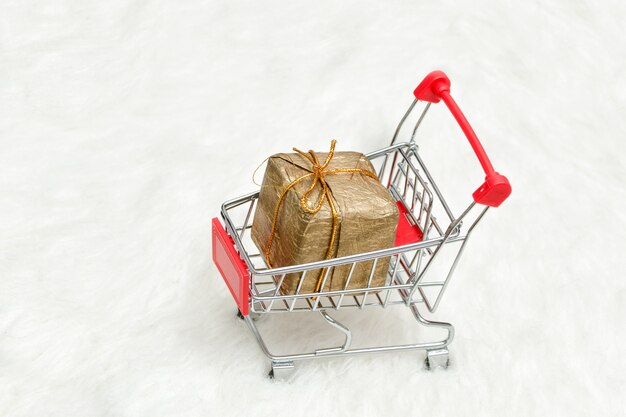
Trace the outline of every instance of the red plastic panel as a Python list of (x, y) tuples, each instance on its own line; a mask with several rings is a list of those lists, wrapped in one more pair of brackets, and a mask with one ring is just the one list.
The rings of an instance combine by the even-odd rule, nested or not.
[(400, 246), (421, 241), (423, 238), (423, 234), (419, 227), (410, 223), (407, 216), (407, 210), (402, 202), (396, 202), (399, 210), (399, 217), (394, 246)]
[(217, 218), (212, 218), (212, 254), (214, 262), (221, 274), (243, 316), (247, 316), (249, 312), (249, 273), (246, 265), (235, 249), (234, 241), (227, 233)]

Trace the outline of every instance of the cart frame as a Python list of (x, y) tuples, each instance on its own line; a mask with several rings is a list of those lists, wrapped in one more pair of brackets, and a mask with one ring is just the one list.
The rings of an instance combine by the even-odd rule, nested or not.
[[(414, 91), (415, 98), (398, 125), (389, 146), (367, 155), (377, 171), (378, 177), (397, 202), (400, 214), (395, 247), (304, 264), (272, 268), (268, 268), (249, 236), (258, 191), (226, 202), (220, 207), (224, 227), (217, 218), (213, 218), (213, 259), (239, 307), (238, 314), (251, 330), (263, 352), (271, 362), (270, 378), (285, 378), (293, 370), (295, 361), (337, 356), (408, 350), (426, 350), (425, 368), (447, 367), (449, 363), (448, 347), (454, 337), (454, 328), (450, 323), (425, 319), (417, 305), (433, 314), (437, 310), (471, 234), (490, 207), (498, 207), (510, 194), (511, 188), (507, 179), (494, 170), (476, 135), (449, 93), (450, 81), (442, 71), (434, 71), (427, 76)], [(473, 200), (458, 217), (454, 215), (420, 155), (415, 139), (416, 133), (431, 105), (440, 100), (444, 101), (464, 132), (486, 173), (486, 181), (473, 193)], [(423, 326), (443, 329), (448, 333), (444, 339), (417, 343), (351, 348), (352, 334), (350, 329), (329, 315), (329, 311), (351, 308), (378, 307), (386, 308), (392, 305), (404, 305), (409, 308), (417, 322)], [(278, 356), (271, 352), (256, 324), (258, 319), (270, 313), (291, 313), (295, 312), (319, 312), (322, 318), (345, 337), (343, 345)], [(351, 265), (343, 290), (301, 293), (300, 289), (308, 271), (325, 268), (321, 289), (333, 267)], [(429, 273), (445, 248), (449, 248), (456, 244), (451, 262), (444, 279), (432, 280)], [(409, 142), (396, 143), (403, 126), (419, 101), (426, 103), (413, 128)], [(348, 289), (352, 272), (359, 263), (371, 264), (368, 286)], [(371, 283), (378, 260), (389, 258), (389, 266), (385, 285), (373, 287)], [(280, 289), (286, 276), (300, 274), (296, 294), (281, 294)]]

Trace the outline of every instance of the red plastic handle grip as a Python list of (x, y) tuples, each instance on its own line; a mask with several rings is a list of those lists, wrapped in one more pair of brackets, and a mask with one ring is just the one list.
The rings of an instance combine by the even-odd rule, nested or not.
[(414, 91), (416, 99), (433, 103), (443, 100), (463, 131), (479, 160), (486, 175), (485, 181), (473, 194), (473, 198), (476, 203), (494, 207), (498, 207), (511, 193), (511, 186), (507, 178), (495, 171), (483, 147), (471, 126), (458, 106), (450, 94), (450, 80), (443, 71), (433, 71), (424, 78)]

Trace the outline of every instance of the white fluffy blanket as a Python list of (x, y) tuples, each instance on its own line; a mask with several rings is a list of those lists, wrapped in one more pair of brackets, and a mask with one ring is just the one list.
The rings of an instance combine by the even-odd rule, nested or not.
[[(4, 0), (0, 12), (0, 416), (417, 416), (612, 416), (624, 414), (626, 288), (625, 237), (626, 3), (619, 1), (332, 2), (240, 1), (44, 1)], [(269, 366), (246, 327), (234, 317), (234, 304), (210, 258), (210, 221), (223, 201), (254, 189), (251, 172), (267, 155), (293, 147), (325, 149), (331, 137), (339, 140), (339, 149), (369, 151), (386, 145), (420, 78), (436, 67), (445, 70), (453, 81), (453, 91), (498, 168), (510, 178), (514, 190), (511, 199), (488, 215), (475, 234), (435, 318), (454, 322), (458, 334), (451, 347), (452, 366), (446, 371), (427, 372), (422, 367), (423, 353), (406, 353), (300, 363), (290, 383), (270, 383), (265, 376)], [(483, 177), (477, 163), (443, 104), (430, 112), (418, 139), (454, 208), (466, 204)], [(405, 308), (342, 315), (364, 342), (418, 336), (422, 332)], [(269, 318), (263, 324), (280, 347), (296, 346), (289, 336), (332, 344), (316, 316), (297, 326), (289, 316)]]

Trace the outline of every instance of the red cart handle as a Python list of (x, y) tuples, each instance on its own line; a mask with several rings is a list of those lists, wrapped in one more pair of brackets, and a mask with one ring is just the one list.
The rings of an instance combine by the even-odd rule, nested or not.
[(486, 175), (486, 180), (473, 194), (473, 198), (476, 203), (494, 207), (498, 207), (511, 193), (511, 186), (507, 178), (495, 171), (484, 149), (474, 131), (458, 106), (450, 94), (450, 80), (443, 71), (433, 71), (424, 78), (414, 91), (416, 99), (433, 103), (443, 100), (456, 120), (470, 143), (484, 170)]

